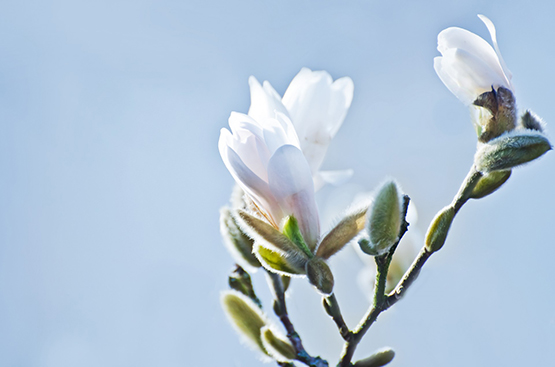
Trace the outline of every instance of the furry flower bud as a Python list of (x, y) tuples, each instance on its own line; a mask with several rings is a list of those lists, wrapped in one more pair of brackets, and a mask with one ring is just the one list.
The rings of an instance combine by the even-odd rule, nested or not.
[(386, 365), (392, 361), (396, 353), (390, 348), (383, 348), (372, 355), (364, 359), (358, 361), (354, 363), (354, 367), (380, 367)]
[(452, 222), (455, 215), (455, 211), (452, 206), (448, 206), (441, 210), (432, 221), (426, 235), (425, 242), (426, 249), (430, 252), (435, 252), (441, 249), (444, 244), (446, 239)]
[(324, 260), (320, 258), (313, 258), (307, 262), (306, 267), (306, 272), (309, 282), (319, 291), (324, 295), (328, 295), (333, 292), (334, 280), (331, 270)]

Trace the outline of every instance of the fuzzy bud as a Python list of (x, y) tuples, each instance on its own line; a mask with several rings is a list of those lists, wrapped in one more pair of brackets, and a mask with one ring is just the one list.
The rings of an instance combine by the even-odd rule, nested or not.
[(382, 186), (375, 198), (374, 202), (368, 212), (368, 220), (369, 242), (367, 247), (363, 251), (374, 256), (378, 256), (385, 253), (397, 242), (402, 222), (401, 213), (402, 209), (401, 200), (397, 186), (394, 181), (389, 181)]
[(516, 105), (514, 95), (510, 89), (501, 86), (497, 90), (493, 89), (480, 95), (474, 102), (473, 105), (485, 109), (490, 113), (484, 113), (484, 111), (478, 111), (479, 118), (475, 122), (478, 134), (478, 140), (484, 143), (498, 137), (504, 133), (513, 130), (516, 126)]
[(220, 211), (220, 230), (226, 246), (236, 261), (242, 265), (248, 266), (254, 268), (258, 268), (262, 266), (253, 253), (253, 240), (246, 234), (242, 231), (232, 214), (229, 207), (223, 207)]
[(331, 270), (324, 260), (316, 257), (308, 261), (306, 265), (306, 273), (310, 283), (319, 291), (324, 295), (328, 295), (333, 292), (334, 280)]
[(235, 270), (229, 275), (228, 281), (230, 288), (240, 292), (250, 298), (254, 302), (261, 308), (262, 306), (260, 301), (255, 294), (250, 275), (241, 266), (237, 266)]
[(396, 353), (390, 348), (384, 348), (376, 352), (369, 357), (358, 361), (354, 363), (354, 367), (380, 367), (386, 365), (392, 361)]
[(524, 129), (533, 130), (540, 132), (544, 132), (544, 125), (545, 125), (542, 119), (531, 111), (529, 110), (528, 110), (522, 115), (521, 120), (521, 125)]
[(511, 175), (510, 169), (505, 171), (496, 171), (490, 172), (481, 177), (477, 184), (473, 189), (469, 197), (476, 199), (482, 198), (489, 195), (494, 192), (498, 189), (508, 180)]
[(276, 361), (281, 362), (287, 362), (292, 360), (296, 358), (296, 353), (294, 348), (289, 341), (283, 340), (285, 339), (279, 337), (268, 327), (264, 327), (261, 331), (262, 342), (265, 348), (269, 355), (273, 357)]
[(550, 142), (542, 133), (523, 130), (502, 136), (480, 146), (475, 156), (475, 164), (477, 169), (482, 172), (488, 172), (500, 170), (507, 170), (531, 161), (541, 156), (548, 151), (552, 149)]
[(222, 292), (221, 297), (222, 306), (230, 322), (247, 343), (256, 349), (260, 350), (262, 353), (267, 354), (267, 352), (262, 341), (261, 334), (261, 330), (267, 323), (266, 317), (257, 305), (250, 299), (241, 293), (232, 290)]
[(432, 221), (426, 235), (425, 241), (425, 245), (427, 250), (432, 253), (437, 251), (441, 249), (445, 242), (449, 230), (455, 214), (455, 210), (451, 205), (442, 209), (436, 216)]

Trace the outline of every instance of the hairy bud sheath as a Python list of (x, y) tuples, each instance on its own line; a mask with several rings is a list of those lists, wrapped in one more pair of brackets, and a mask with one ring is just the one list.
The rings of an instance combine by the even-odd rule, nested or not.
[(307, 262), (306, 267), (306, 272), (309, 282), (319, 291), (324, 295), (328, 295), (333, 292), (334, 280), (331, 270), (324, 260), (319, 258), (313, 258)]
[(455, 214), (455, 210), (452, 206), (448, 206), (441, 210), (436, 216), (431, 223), (425, 238), (425, 245), (427, 250), (432, 253), (437, 251), (441, 249), (444, 244), (446, 239), (452, 222)]
[(385, 348), (378, 351), (369, 357), (365, 358), (354, 363), (354, 367), (380, 367), (386, 365), (392, 361), (396, 353), (390, 348)]

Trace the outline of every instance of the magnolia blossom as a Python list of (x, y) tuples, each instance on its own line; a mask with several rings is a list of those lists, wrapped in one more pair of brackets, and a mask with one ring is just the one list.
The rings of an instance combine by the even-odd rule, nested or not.
[(270, 117), (259, 116), (257, 120), (245, 114), (233, 112), (228, 120), (231, 131), (222, 128), (219, 141), (219, 150), (225, 165), (236, 181), (257, 206), (269, 222), (280, 230), (281, 221), (291, 214), (297, 219), (302, 234), (308, 245), (316, 246), (319, 234), (319, 222), (313, 181), (309, 164), (301, 150), (301, 145), (292, 123), (286, 114), (277, 111)]
[(438, 49), (443, 56), (434, 58), (434, 67), (441, 80), (454, 95), (466, 105), (470, 105), (483, 93), (503, 87), (513, 92), (511, 81), (512, 75), (507, 68), (499, 51), (495, 28), (491, 20), (482, 15), (477, 15), (487, 27), (493, 42), (493, 47), (482, 38), (471, 32), (457, 27), (451, 27), (444, 30), (438, 35)]
[(337, 184), (343, 182), (352, 175), (352, 170), (338, 171), (319, 171), (329, 144), (341, 126), (351, 104), (354, 88), (352, 80), (347, 76), (333, 81), (330, 75), (324, 71), (313, 71), (304, 67), (293, 79), (282, 98), (266, 80), (262, 85), (252, 75), (249, 79), (251, 97), (251, 105), (247, 115), (258, 121), (264, 121), (269, 118), (274, 118), (276, 113), (281, 113), (292, 121), (299, 139), (300, 147), (309, 165), (317, 189), (327, 182)]

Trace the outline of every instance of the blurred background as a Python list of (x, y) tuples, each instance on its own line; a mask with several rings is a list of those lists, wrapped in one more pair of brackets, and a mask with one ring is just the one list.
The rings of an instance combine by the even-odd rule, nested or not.
[[(227, 203), (234, 182), (218, 156), (217, 139), (231, 111), (247, 112), (249, 102), (248, 75), (270, 81), (281, 95), (301, 67), (328, 71), (335, 78), (349, 75), (355, 83), (354, 101), (343, 126), (331, 145), (323, 169), (355, 169), (354, 177), (343, 187), (326, 187), (317, 194), (325, 229), (357, 191), (371, 191), (387, 177), (395, 177), (418, 209), (419, 219), (411, 228), (424, 233), (434, 214), (451, 200), (472, 163), (476, 140), (467, 109), (449, 92), (433, 71), (437, 34), (448, 26), (460, 26), (491, 40), (477, 13), (488, 15), (497, 27), (500, 49), (513, 76), (519, 108), (530, 108), (555, 126), (553, 48), (555, 3), (548, 1), (377, 1), (373, 0), (185, 1), (4, 1), (0, 6), (0, 365), (49, 367), (80, 366), (260, 366), (257, 356), (242, 345), (220, 309), (219, 296), (234, 265), (219, 236), (218, 209)], [(542, 366), (555, 364), (555, 289), (553, 275), (555, 208), (555, 157), (553, 152), (517, 171), (500, 191), (484, 199), (467, 203), (456, 220), (445, 247), (429, 261), (416, 284), (401, 302), (380, 317), (356, 352), (359, 359), (386, 345), (398, 352), (391, 366)], [(332, 321), (325, 315), (316, 292), (302, 280), (296, 280), (290, 292), (290, 314), (309, 352), (336, 363), (343, 344)], [(350, 247), (332, 259), (337, 294), (349, 326), (355, 326), (369, 303), (357, 280), (364, 264)], [(252, 276), (268, 311), (271, 304), (262, 271)]]

